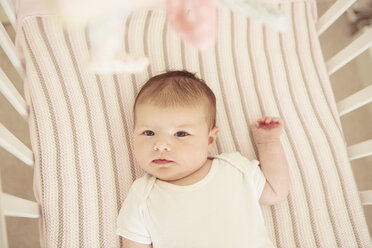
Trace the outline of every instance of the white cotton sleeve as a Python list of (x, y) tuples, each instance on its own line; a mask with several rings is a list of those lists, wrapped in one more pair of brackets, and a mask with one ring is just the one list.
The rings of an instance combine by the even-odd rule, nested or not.
[(266, 179), (262, 171), (260, 165), (259, 167), (260, 162), (256, 160), (253, 160), (249, 162), (253, 168), (252, 170), (252, 174), (253, 184), (255, 185), (258, 198), (260, 198), (263, 191), (264, 187), (266, 183)]
[(242, 166), (246, 172), (250, 180), (252, 180), (252, 183), (255, 189), (258, 199), (260, 198), (266, 183), (266, 179), (259, 165), (261, 163), (257, 160), (250, 160), (243, 156), (239, 153), (237, 151), (236, 155), (239, 156), (239, 160), (241, 161), (242, 165)]
[(144, 216), (144, 207), (142, 203), (143, 193), (141, 194), (138, 186), (138, 182), (136, 180), (130, 189), (126, 198), (120, 210), (117, 220), (117, 227), (116, 234), (124, 237), (132, 241), (144, 244), (152, 244), (151, 238), (147, 229), (145, 225)]

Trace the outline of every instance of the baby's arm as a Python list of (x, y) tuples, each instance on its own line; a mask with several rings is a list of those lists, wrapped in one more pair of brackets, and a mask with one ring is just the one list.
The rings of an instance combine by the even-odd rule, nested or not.
[(258, 127), (255, 123), (251, 125), (253, 137), (257, 147), (261, 169), (266, 179), (266, 183), (263, 190), (260, 200), (260, 204), (271, 205), (279, 203), (287, 197), (289, 190), (289, 182), (290, 182), (288, 165), (282, 145), (280, 141), (280, 137), (283, 127), (282, 121), (279, 118), (265, 117), (258, 120)]
[(123, 238), (123, 248), (152, 248), (152, 244), (143, 244), (129, 240), (130, 239)]

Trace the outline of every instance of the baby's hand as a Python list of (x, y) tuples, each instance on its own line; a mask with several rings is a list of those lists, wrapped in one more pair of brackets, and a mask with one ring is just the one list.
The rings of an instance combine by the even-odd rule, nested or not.
[(280, 118), (276, 118), (266, 116), (259, 119), (258, 119), (256, 123), (252, 123), (251, 126), (253, 138), (256, 144), (256, 145), (261, 144), (268, 143), (276, 141), (279, 141), (283, 128), (282, 120)]

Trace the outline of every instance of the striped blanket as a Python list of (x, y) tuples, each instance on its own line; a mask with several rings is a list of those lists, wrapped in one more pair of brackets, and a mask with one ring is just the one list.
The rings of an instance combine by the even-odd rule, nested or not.
[(282, 142), (289, 163), (291, 182), (290, 194), (287, 200), (276, 206), (262, 206), (265, 222), (274, 244), (278, 247), (325, 247), (371, 247), (368, 231), (346, 149), (337, 109), (314, 26), (314, 3), (302, 1), (284, 1), (278, 4), (290, 18), (291, 26), (289, 32), (281, 33), (222, 7), (218, 8), (218, 36), (215, 48), (201, 53), (189, 44), (182, 41), (166, 24), (164, 8), (134, 12), (126, 21), (125, 49), (131, 54), (149, 56), (150, 64), (146, 71), (134, 75), (120, 74), (103, 76), (91, 74), (86, 69), (86, 61), (90, 45), (86, 30), (77, 30), (70, 26), (65, 29), (49, 15), (33, 14), (21, 19), (17, 35), (17, 41), (26, 71), (25, 86), (26, 97), (30, 108), (29, 126), (32, 146), (35, 156), (34, 191), (42, 212), (40, 223), (41, 242), (43, 247), (120, 247), (122, 243), (116, 233), (116, 218), (121, 205), (132, 182), (143, 174), (133, 156), (131, 129), (133, 125), (132, 107), (136, 94), (149, 77), (169, 69), (185, 69), (204, 79), (217, 97), (217, 125), (221, 128), (213, 154), (238, 151), (249, 159), (257, 159), (257, 150), (252, 142), (249, 124), (264, 115), (279, 116), (283, 119), (285, 126)]

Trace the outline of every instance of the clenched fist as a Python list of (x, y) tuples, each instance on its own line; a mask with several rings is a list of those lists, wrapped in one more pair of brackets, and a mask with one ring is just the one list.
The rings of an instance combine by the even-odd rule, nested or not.
[(255, 141), (256, 145), (261, 144), (270, 143), (275, 141), (279, 141), (281, 133), (282, 133), (283, 129), (283, 123), (281, 119), (277, 117), (272, 117), (266, 116), (257, 120), (257, 122), (251, 124), (252, 133), (254, 141)]

